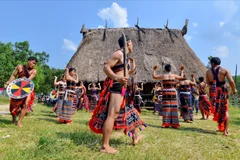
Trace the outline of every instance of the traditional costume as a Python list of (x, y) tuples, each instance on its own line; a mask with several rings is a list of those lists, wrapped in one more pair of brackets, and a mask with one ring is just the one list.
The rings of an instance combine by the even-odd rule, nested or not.
[(134, 108), (136, 108), (136, 109), (140, 114), (141, 112), (141, 105), (140, 107), (142, 99), (140, 94), (140, 90), (135, 90), (134, 99)]
[(98, 99), (97, 94), (97, 90), (93, 88), (92, 88), (91, 92), (90, 103), (89, 111), (92, 112), (93, 112), (97, 104)]
[(64, 99), (64, 97), (66, 90), (67, 85), (66, 82), (61, 82), (58, 86), (58, 96), (56, 97), (58, 97), (56, 105), (57, 105), (56, 108), (56, 113), (58, 117), (60, 115), (62, 111), (62, 107)]
[(89, 99), (86, 93), (85, 95), (84, 93), (83, 98), (83, 102), (82, 106), (87, 110), (85, 111), (89, 111), (89, 108), (90, 104)]
[(227, 88), (224, 87), (225, 81), (221, 82), (219, 81), (218, 76), (219, 68), (221, 67), (219, 67), (215, 70), (212, 68), (211, 70), (214, 78), (213, 82), (210, 82), (211, 86), (210, 90), (210, 94), (212, 101), (212, 111), (214, 115), (213, 121), (217, 121), (218, 125), (218, 129), (221, 131), (224, 131), (225, 129), (226, 113), (228, 110), (228, 92)]
[(209, 100), (208, 99), (207, 94), (204, 90), (200, 84), (199, 87), (199, 104), (200, 108), (207, 117), (210, 115), (210, 111), (212, 110), (212, 106)]
[[(111, 80), (108, 76), (104, 81), (104, 88), (100, 95), (100, 99), (93, 113), (92, 117), (89, 122), (89, 126), (92, 131), (98, 134), (102, 134), (103, 133), (103, 129), (104, 123), (107, 118), (108, 114), (108, 107), (111, 93), (121, 94), (124, 98), (122, 104), (121, 103), (121, 108), (117, 118), (114, 123), (114, 129), (123, 129), (125, 134), (131, 137), (133, 136), (132, 132), (135, 130), (139, 131), (144, 130), (142, 129), (146, 127), (146, 125), (140, 118), (139, 114), (134, 107), (133, 102), (133, 94), (129, 86), (127, 89), (121, 84), (116, 81)], [(123, 70), (124, 66), (123, 64), (119, 64), (121, 65), (114, 66), (112, 69), (115, 73), (119, 71)]]
[[(77, 106), (77, 110), (82, 110), (83, 108), (83, 106), (86, 110), (87, 112), (89, 109), (89, 102), (88, 98), (86, 94), (86, 91), (82, 89), (84, 88), (78, 88), (77, 92), (78, 102)], [(82, 104), (81, 102), (81, 98), (83, 98)]]
[(175, 81), (173, 80), (163, 80), (162, 82), (163, 86), (162, 93), (162, 105), (163, 111), (162, 113), (163, 117), (162, 122), (163, 120), (162, 126), (165, 127), (169, 127), (178, 128), (180, 127), (179, 123), (178, 112), (178, 104), (177, 93), (175, 87)]
[(181, 115), (185, 122), (186, 121), (193, 121), (194, 117), (193, 119), (193, 110), (191, 104), (191, 96), (190, 98), (191, 92), (191, 86), (189, 85), (180, 85), (179, 89), (180, 103), (180, 107)]
[(76, 96), (75, 93), (76, 95), (75, 89), (76, 83), (73, 81), (67, 81), (67, 86), (64, 96), (63, 102), (61, 106), (58, 107), (61, 107), (61, 112), (59, 116), (59, 122), (64, 123), (70, 123), (72, 122), (71, 117), (74, 114), (73, 109), (73, 102)]
[(77, 100), (76, 109), (78, 110), (82, 109), (81, 98), (83, 98), (83, 93), (82, 95), (83, 90), (82, 92), (83, 89), (81, 88), (77, 88), (76, 91), (76, 96)]
[(158, 100), (157, 99), (158, 103), (158, 115), (161, 116), (162, 116), (162, 110), (163, 112), (162, 103), (162, 90), (157, 90), (156, 92)]
[[(18, 115), (25, 104), (27, 97), (20, 99), (15, 99), (11, 98), (10, 101), (10, 113), (13, 115)], [(30, 75), (29, 74), (27, 70), (27, 67), (24, 65), (23, 64), (22, 71), (17, 74), (18, 78), (22, 78), (24, 77), (29, 78)], [(31, 108), (33, 104), (35, 98), (34, 89), (30, 94), (30, 99), (27, 105), (28, 108)]]

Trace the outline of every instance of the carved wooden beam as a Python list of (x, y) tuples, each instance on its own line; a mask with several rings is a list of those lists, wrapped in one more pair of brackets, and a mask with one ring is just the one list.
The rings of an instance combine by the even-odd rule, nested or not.
[(107, 21), (106, 19), (105, 26), (103, 37), (103, 41), (105, 41), (107, 37)]
[(81, 33), (82, 33), (83, 37), (84, 39), (87, 32), (87, 30), (85, 28), (85, 24), (83, 24), (81, 29), (80, 32)]
[(181, 34), (182, 32), (182, 36), (186, 35), (187, 34), (188, 26), (188, 21), (190, 20), (186, 19), (185, 20), (185, 24), (182, 29)]
[(167, 29), (168, 32), (170, 37), (171, 41), (174, 42), (174, 40), (172, 36), (173, 34), (177, 39), (178, 37), (172, 30), (168, 28), (168, 19), (167, 22), (165, 26), (164, 25), (165, 29)]
[(140, 27), (139, 28), (138, 22), (139, 24), (139, 18), (137, 18), (137, 24), (134, 26), (138, 28), (138, 40), (141, 41), (141, 32), (145, 34), (147, 33)]

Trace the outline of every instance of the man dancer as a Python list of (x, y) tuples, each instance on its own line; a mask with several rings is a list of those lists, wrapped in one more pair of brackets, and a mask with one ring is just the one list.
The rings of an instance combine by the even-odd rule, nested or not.
[[(127, 109), (124, 111), (125, 106), (124, 101), (124, 95), (125, 95), (124, 91), (128, 81), (129, 73), (128, 67), (124, 66), (124, 54), (123, 56), (124, 39), (122, 36), (118, 41), (120, 49), (113, 53), (111, 57), (108, 61), (104, 63), (104, 72), (109, 77), (105, 79), (104, 84), (104, 89), (100, 95), (100, 99), (97, 106), (94, 111), (92, 118), (89, 123), (90, 129), (96, 133), (103, 133), (102, 145), (100, 151), (104, 153), (108, 153), (113, 154), (117, 153), (117, 150), (109, 146), (109, 142), (110, 138), (113, 128), (118, 129), (125, 129), (125, 132), (129, 134), (129, 130), (126, 130), (130, 126), (135, 128), (143, 124), (138, 115), (134, 114), (134, 108), (132, 107), (133, 110), (130, 109), (130, 112), (135, 115), (135, 120), (133, 125), (127, 120), (127, 123), (125, 124), (124, 120), (126, 120), (129, 112)], [(131, 40), (126, 36), (126, 41), (127, 39), (126, 45), (127, 49), (126, 54), (131, 53), (133, 48)], [(136, 135), (134, 128), (132, 132), (133, 144), (137, 144), (140, 139), (140, 137)], [(126, 76), (124, 76), (124, 67), (126, 67)], [(108, 103), (108, 106), (104, 105)], [(142, 128), (139, 127), (141, 131)]]
[(207, 84), (211, 86), (210, 91), (211, 100), (213, 109), (212, 110), (214, 114), (214, 120), (218, 122), (218, 130), (224, 132), (224, 135), (228, 136), (229, 134), (228, 129), (229, 125), (229, 121), (228, 104), (228, 91), (224, 86), (225, 82), (225, 78), (227, 78), (230, 84), (233, 94), (237, 94), (237, 90), (233, 79), (229, 71), (226, 69), (220, 66), (221, 62), (221, 60), (217, 57), (213, 57), (210, 61), (211, 65), (211, 69), (209, 69), (206, 73), (206, 80)]
[[(16, 123), (16, 117), (18, 114), (19, 110), (21, 110), (20, 112), (19, 121), (18, 119), (17, 125), (18, 127), (22, 127), (22, 121), (26, 113), (27, 109), (27, 108), (31, 102), (34, 98), (34, 92), (33, 92), (26, 97), (21, 99), (15, 99), (11, 98), (10, 103), (10, 112), (12, 116), (12, 122), (15, 123)], [(19, 64), (15, 69), (13, 73), (9, 79), (4, 85), (5, 89), (15, 78), (16, 80), (16, 77), (21, 78), (25, 77), (31, 80), (35, 77), (37, 73), (36, 69), (34, 69), (34, 67), (38, 61), (35, 57), (29, 57), (28, 60), (27, 65), (23, 65)]]

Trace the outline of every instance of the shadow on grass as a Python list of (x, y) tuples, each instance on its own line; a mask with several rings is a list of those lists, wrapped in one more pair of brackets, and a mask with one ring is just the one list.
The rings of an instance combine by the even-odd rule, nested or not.
[(51, 111), (42, 110), (39, 112), (46, 113), (53, 113), (52, 109)]
[(157, 125), (147, 124), (147, 128), (148, 127), (161, 128), (162, 128), (161, 124), (159, 122), (159, 125)]
[(191, 127), (180, 127), (179, 129), (175, 129), (173, 130), (182, 131), (193, 132), (197, 132), (207, 134), (212, 134), (216, 135), (217, 134), (215, 130), (205, 130), (201, 128)]
[[(72, 132), (68, 133), (64, 132), (57, 132), (57, 136), (62, 139), (69, 139), (73, 141), (76, 145), (80, 145), (85, 146), (89, 148), (96, 148), (97, 145), (101, 145), (101, 141), (102, 137), (99, 135), (97, 135), (89, 131), (81, 131), (79, 132)], [(111, 139), (110, 142), (111, 145), (115, 147), (120, 145), (124, 143), (119, 139)]]
[(1, 123), (5, 124), (10, 125), (8, 124), (13, 124), (11, 120), (7, 119), (0, 118), (0, 125)]
[(81, 117), (76, 117), (74, 116), (72, 117), (73, 123), (75, 123), (87, 126), (88, 128), (88, 124), (90, 120), (88, 119), (81, 119)]
[(156, 126), (158, 125), (147, 124), (148, 127), (160, 128), (165, 129), (170, 129), (178, 131), (182, 131), (193, 132), (197, 132), (207, 134), (217, 134), (215, 130), (205, 130), (200, 128), (192, 127), (181, 127), (178, 129), (173, 128), (169, 127), (170, 128), (165, 128), (160, 125)]
[(55, 114), (41, 114), (41, 116), (48, 117), (56, 118), (58, 116)]
[(39, 114), (37, 115), (44, 116), (51, 117), (55, 118), (56, 117), (56, 113), (55, 112), (51, 110), (46, 110), (48, 111), (44, 110), (41, 110)]
[(61, 124), (59, 123), (57, 117), (56, 119), (46, 118), (37, 118), (38, 120), (42, 120), (55, 123), (56, 124)]
[(69, 132), (71, 133), (63, 132), (57, 132), (57, 136), (62, 139), (69, 139), (73, 141), (76, 145), (83, 145), (88, 147), (89, 148), (96, 147), (97, 144), (100, 143), (101, 139), (100, 136), (98, 136), (88, 131), (83, 131), (78, 132)]

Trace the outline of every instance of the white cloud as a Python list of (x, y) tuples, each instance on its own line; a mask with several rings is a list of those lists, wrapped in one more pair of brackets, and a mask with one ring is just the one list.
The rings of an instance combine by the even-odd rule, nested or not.
[(192, 36), (186, 35), (183, 37), (188, 41), (190, 41), (192, 38)]
[(63, 39), (63, 47), (62, 48), (69, 51), (74, 51), (74, 53), (77, 49), (77, 45), (70, 40), (66, 39)]
[(101, 25), (99, 25), (98, 28), (105, 28)]
[(226, 23), (222, 21), (221, 20), (219, 24), (221, 28), (222, 26)]
[(219, 9), (219, 11), (223, 14), (224, 18), (224, 22), (226, 23), (232, 19), (235, 14), (236, 14), (238, 10), (238, 6), (235, 1), (231, 0), (227, 0), (229, 1), (215, 1), (214, 6), (215, 4), (215, 7)]
[(234, 37), (231, 32), (224, 32), (224, 36), (230, 38), (234, 38)]
[(194, 28), (198, 27), (199, 24), (195, 22), (192, 23), (193, 27), (196, 27)]
[(127, 9), (125, 8), (120, 7), (117, 3), (113, 2), (111, 7), (109, 8), (104, 8), (99, 10), (98, 15), (100, 17), (105, 21), (106, 19), (111, 21), (113, 23), (114, 27), (129, 27), (129, 23), (128, 25), (127, 20), (128, 22), (127, 17)]
[(229, 51), (227, 47), (225, 46), (216, 46), (218, 47), (214, 47), (212, 52), (214, 56), (218, 56), (222, 58), (227, 57), (229, 53)]

